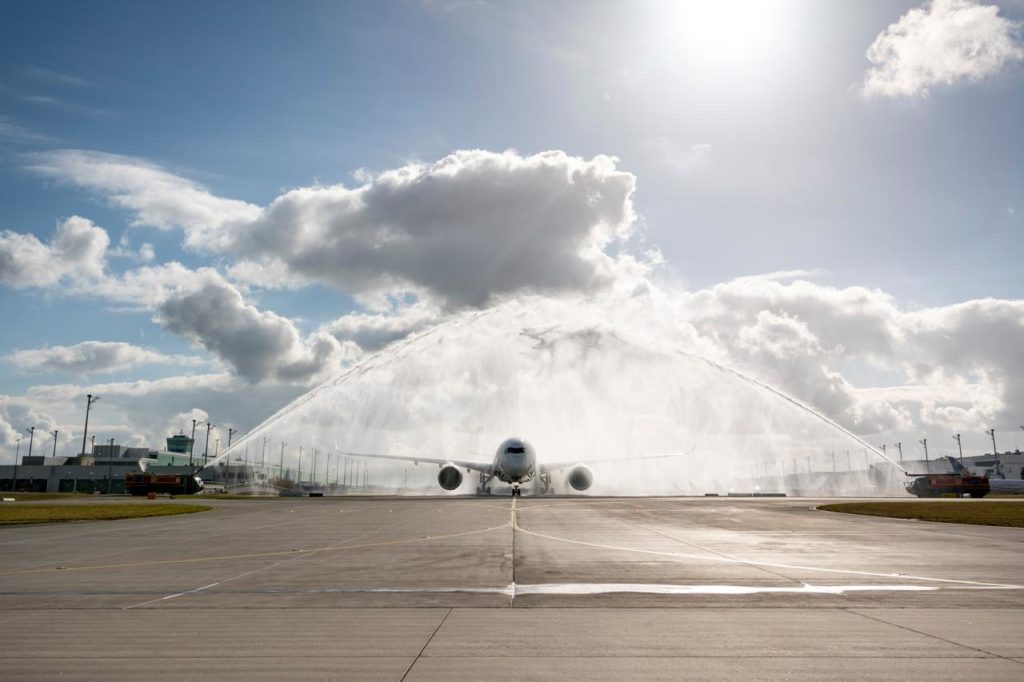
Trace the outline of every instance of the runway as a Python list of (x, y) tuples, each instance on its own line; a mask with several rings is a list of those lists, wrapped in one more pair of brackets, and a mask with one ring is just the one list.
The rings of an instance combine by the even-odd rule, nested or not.
[(824, 500), (728, 498), (503, 498), (344, 498), (211, 501), (215, 511), (193, 515), (95, 523), (0, 528), (0, 673), (6, 679), (282, 679), (334, 679), (431, 680), (460, 678), (531, 679), (936, 679), (965, 675), (985, 679), (1022, 679), (1024, 667), (1024, 530), (857, 517), (814, 510)]

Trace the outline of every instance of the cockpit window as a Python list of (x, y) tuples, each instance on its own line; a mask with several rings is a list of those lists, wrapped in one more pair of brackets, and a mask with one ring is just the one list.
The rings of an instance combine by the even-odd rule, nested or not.
[(508, 453), (517, 454), (521, 454), (525, 453), (525, 448), (521, 446), (509, 446), (506, 451)]

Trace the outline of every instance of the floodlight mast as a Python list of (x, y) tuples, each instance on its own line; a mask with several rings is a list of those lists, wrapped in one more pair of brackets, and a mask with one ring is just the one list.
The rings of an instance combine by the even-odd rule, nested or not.
[(85, 456), (86, 452), (85, 451), (88, 431), (89, 417), (91, 406), (100, 399), (100, 396), (94, 396), (91, 394), (87, 394), (87, 407), (83, 432), (81, 456)]
[(204, 453), (204, 468), (207, 464), (208, 458), (208, 449), (209, 443), (210, 433), (212, 429), (215, 425), (209, 422), (206, 423), (207, 429), (206, 440), (205, 444)]
[(995, 471), (998, 477), (1002, 477), (1002, 471), (1000, 459), (996, 444), (994, 426), (985, 432), (991, 437), (993, 448), (993, 454), (995, 462)]
[(194, 446), (195, 432), (197, 424), (200, 423), (199, 420), (192, 418), (192, 428), (191, 437), (189, 445), (189, 474), (190, 476), (194, 475), (193, 460)]

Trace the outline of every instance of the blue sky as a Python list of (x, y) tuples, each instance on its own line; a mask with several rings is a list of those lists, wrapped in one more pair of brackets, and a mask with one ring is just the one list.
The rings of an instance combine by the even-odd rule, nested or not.
[[(186, 206), (157, 226), (146, 212), (175, 198), (143, 199), (142, 183), (190, 183), (212, 197), (264, 208), (292, 188), (374, 185), (380, 173), (418, 163), (428, 166), (458, 150), (515, 151), (519, 159), (552, 149), (584, 161), (605, 154), (634, 179), (629, 235), (601, 245), (612, 256), (660, 251), (644, 276), (687, 300), (740, 278), (793, 270), (781, 295), (791, 298), (793, 279), (810, 280), (824, 298), (861, 286), (902, 315), (899, 323), (956, 336), (955, 305), (992, 298), (1012, 302), (995, 324), (1018, 326), (1024, 197), (1024, 95), (1018, 1), (989, 5), (956, 0), (938, 2), (618, 3), (409, 2), (384, 3), (276, 2), (175, 3), (71, 2), (4, 3), (0, 18), (0, 229), (49, 241), (58, 225), (73, 215), (86, 218), (132, 255), (106, 257), (106, 278), (177, 261), (191, 271), (209, 269), (204, 283), (246, 310), (246, 324), (274, 326), (271, 336), (297, 364), (314, 356), (315, 336), (341, 318), (346, 331), (329, 330), (338, 347), (320, 351), (342, 365), (371, 347), (357, 340), (361, 313), (403, 331), (410, 300), (431, 306), (409, 329), (437, 322), (492, 295), (533, 287), (590, 291), (578, 282), (479, 282), (471, 293), (422, 277), (407, 260), (380, 266), (394, 284), (389, 291), (378, 277), (326, 273), (305, 254), (287, 263), (287, 285), (237, 277), (231, 265), (273, 257), (281, 232), (257, 250), (242, 237), (213, 249), (186, 243), (185, 235), (214, 240), (214, 228), (189, 225)], [(149, 382), (199, 373), (263, 391), (271, 406), (325, 375), (326, 364), (298, 380), (280, 368), (247, 364), (253, 351), (194, 320), (170, 319), (166, 292), (133, 299), (97, 293), (97, 281), (69, 285), (72, 274), (38, 286), (6, 281), (0, 311), (8, 322), (0, 347), (0, 385), (12, 404), (74, 430), (74, 408), (47, 404), (33, 387), (67, 385), (72, 396), (94, 383)], [(906, 421), (848, 422), (871, 434), (1006, 421), (1018, 406), (1007, 391), (955, 405), (958, 417), (928, 415), (922, 386), (961, 379), (985, 395), (977, 372), (1010, 373), (1005, 348), (952, 370), (936, 355), (929, 370), (869, 347), (856, 356), (831, 352), (806, 358), (826, 376), (839, 371), (859, 393), (857, 399), (907, 411)], [(932, 65), (968, 40), (982, 40), (988, 62), (966, 59), (950, 72), (889, 73), (883, 85), (865, 86), (873, 65), (866, 52), (891, 25), (909, 34), (902, 54)], [(173, 358), (159, 362), (110, 362), (100, 371), (10, 360), (13, 353), (90, 342), (131, 344)], [(140, 414), (106, 426), (125, 436), (153, 440), (171, 414), (211, 410), (196, 394), (168, 397), (167, 414)], [(959, 12), (972, 12), (975, 33), (938, 44), (914, 43), (915, 11), (937, 26)], [(53, 157), (56, 150), (83, 150), (126, 168), (159, 169), (129, 187), (85, 178), (99, 157)], [(762, 311), (799, 322), (820, 339), (826, 335), (804, 307), (759, 299), (745, 312), (749, 329)], [(821, 390), (774, 377), (810, 403)], [(890, 391), (918, 389), (913, 406), (898, 405)], [(733, 333), (702, 318), (711, 337)], [(937, 309), (927, 324), (905, 316)], [(152, 261), (136, 255), (142, 243), (152, 245)], [(764, 362), (734, 355), (737, 364)]]

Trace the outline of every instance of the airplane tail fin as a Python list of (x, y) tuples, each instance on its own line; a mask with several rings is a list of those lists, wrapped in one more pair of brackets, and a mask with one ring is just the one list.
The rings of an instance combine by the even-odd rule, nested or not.
[(954, 473), (964, 473), (964, 467), (955, 457), (951, 456), (945, 456), (951, 465)]

